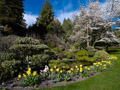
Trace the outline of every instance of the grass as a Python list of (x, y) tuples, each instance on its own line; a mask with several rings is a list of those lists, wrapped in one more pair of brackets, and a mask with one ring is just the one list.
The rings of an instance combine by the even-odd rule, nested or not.
[(73, 83), (65, 86), (61, 86), (49, 88), (43, 89), (36, 89), (39, 90), (120, 90), (120, 52), (118, 53), (114, 53), (116, 52), (112, 53), (110, 53), (115, 55), (119, 58), (118, 59), (115, 64), (114, 66), (113, 66), (108, 70), (107, 71), (100, 74), (94, 77), (92, 77), (84, 81)]

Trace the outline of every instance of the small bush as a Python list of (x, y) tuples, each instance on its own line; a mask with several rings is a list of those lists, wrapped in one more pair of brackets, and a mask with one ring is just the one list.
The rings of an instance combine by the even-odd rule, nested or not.
[(63, 54), (65, 55), (64, 56), (69, 59), (75, 58), (74, 57), (74, 53), (70, 52), (72, 53), (67, 52)]
[(5, 61), (1, 63), (2, 68), (5, 70), (2, 72), (7, 74), (7, 77), (13, 77), (15, 73), (17, 73), (21, 68), (21, 61), (14, 60), (8, 61), (10, 60), (5, 60)]
[(89, 47), (85, 48), (87, 49), (88, 56), (93, 57), (91, 56), (95, 56), (94, 55), (96, 51), (97, 50), (93, 47)]
[(104, 60), (108, 58), (109, 56), (109, 55), (106, 51), (102, 50), (98, 51), (97, 51), (94, 56), (95, 59), (98, 60)]
[(79, 51), (75, 54), (75, 58), (79, 60), (88, 61), (89, 61), (88, 55), (86, 49), (85, 51), (84, 49)]

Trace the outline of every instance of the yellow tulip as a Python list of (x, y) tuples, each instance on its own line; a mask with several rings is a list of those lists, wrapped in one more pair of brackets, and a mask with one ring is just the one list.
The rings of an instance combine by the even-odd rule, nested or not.
[(59, 68), (57, 68), (56, 71), (59, 72)]
[(73, 68), (71, 68), (71, 71), (73, 71)]
[(30, 71), (26, 71), (26, 72), (29, 76), (31, 73)]
[(82, 72), (82, 70), (79, 71)]
[(90, 70), (90, 68), (87, 69)]
[(69, 70), (68, 73), (71, 73), (71, 70)]
[(82, 67), (82, 65), (79, 66)]
[(60, 70), (60, 74), (61, 73), (64, 71)]
[(37, 73), (35, 70), (33, 73), (33, 75), (34, 77)]
[(53, 72), (53, 69), (50, 69), (51, 72)]
[(75, 67), (78, 68), (78, 66)]
[(18, 78), (21, 78), (21, 75), (18, 75)]
[(23, 74), (23, 77), (26, 78), (26, 76), (27, 75)]
[(53, 67), (56, 69), (56, 66)]
[(31, 71), (31, 68), (28, 68), (28, 71)]

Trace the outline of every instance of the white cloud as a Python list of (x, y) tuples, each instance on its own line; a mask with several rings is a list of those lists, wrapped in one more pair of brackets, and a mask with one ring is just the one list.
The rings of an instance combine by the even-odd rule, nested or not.
[(80, 11), (78, 10), (74, 11), (68, 12), (61, 11), (57, 14), (56, 18), (59, 19), (59, 20), (62, 24), (65, 18), (67, 18), (65, 19), (70, 18), (72, 21), (73, 19), (74, 14), (75, 14), (79, 15), (80, 13)]
[(35, 23), (36, 21), (36, 17), (37, 19), (38, 15), (34, 15), (30, 14), (26, 13), (28, 14), (24, 14), (24, 18), (26, 21), (27, 27)]

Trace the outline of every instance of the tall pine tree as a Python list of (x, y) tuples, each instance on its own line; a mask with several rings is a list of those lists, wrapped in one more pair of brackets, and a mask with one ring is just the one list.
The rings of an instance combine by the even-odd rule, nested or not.
[(44, 4), (43, 5), (38, 18), (37, 19), (37, 25), (40, 26), (40, 33), (43, 33), (40, 35), (44, 35), (43, 36), (47, 34), (48, 33), (54, 33), (53, 25), (54, 19), (54, 15), (52, 7), (50, 4), (51, 3), (47, 0), (46, 0)]
[(23, 6), (23, 0), (0, 0), (0, 25), (5, 26), (5, 29), (7, 27), (9, 31), (11, 27), (11, 31), (12, 29), (14, 33), (18, 33), (22, 34), (23, 32), (22, 33), (21, 33), (21, 31), (19, 30), (22, 29), (26, 26), (25, 21), (23, 18), (24, 9)]

